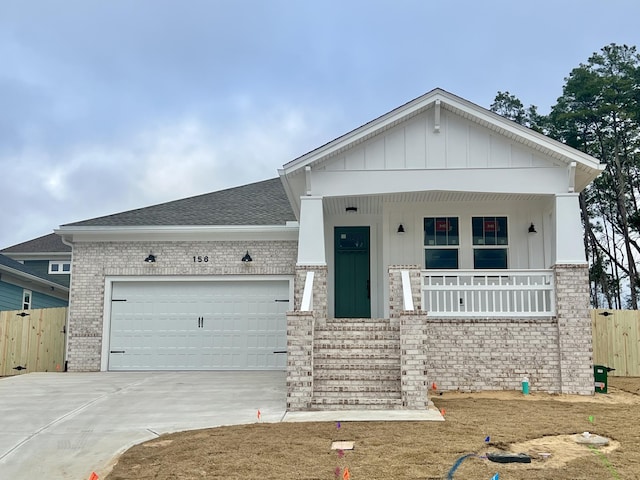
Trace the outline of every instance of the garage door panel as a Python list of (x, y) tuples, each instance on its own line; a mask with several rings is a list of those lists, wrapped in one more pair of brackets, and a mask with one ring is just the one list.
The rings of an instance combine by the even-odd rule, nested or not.
[(234, 281), (230, 282), (122, 282), (112, 284), (113, 299), (127, 300), (112, 303), (110, 349), (109, 370), (256, 369), (284, 370), (286, 366), (286, 355), (272, 353), (286, 349), (286, 320), (287, 302), (275, 302), (288, 298), (288, 281)]

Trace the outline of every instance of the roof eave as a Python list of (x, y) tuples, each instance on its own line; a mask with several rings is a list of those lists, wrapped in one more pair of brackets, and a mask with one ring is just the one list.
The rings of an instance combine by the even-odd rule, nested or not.
[(147, 239), (160, 240), (169, 239), (230, 237), (237, 238), (261, 238), (270, 239), (277, 238), (290, 239), (297, 239), (298, 223), (289, 221), (284, 225), (234, 225), (194, 226), (62, 226), (54, 231), (68, 241), (72, 241), (76, 238), (81, 237), (87, 240), (94, 239), (98, 240), (121, 239)]
[(64, 292), (69, 293), (69, 288), (61, 284), (51, 281), (45, 279), (10, 267), (5, 265), (0, 265), (0, 270), (8, 273), (16, 277), (20, 278), (43, 285), (48, 287), (52, 287)]

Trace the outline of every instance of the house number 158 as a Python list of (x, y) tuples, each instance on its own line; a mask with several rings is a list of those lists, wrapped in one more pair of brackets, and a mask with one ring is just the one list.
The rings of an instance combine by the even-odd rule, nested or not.
[(194, 263), (200, 263), (205, 262), (205, 263), (209, 261), (209, 257), (207, 256), (195, 256), (193, 257)]

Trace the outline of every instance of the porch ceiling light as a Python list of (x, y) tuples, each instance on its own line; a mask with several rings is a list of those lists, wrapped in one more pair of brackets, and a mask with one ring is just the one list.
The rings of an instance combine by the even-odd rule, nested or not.
[(529, 229), (528, 227), (528, 232), (531, 234), (536, 234), (537, 232), (533, 223), (531, 223)]
[(241, 261), (246, 263), (247, 262), (252, 262), (252, 259), (248, 251), (248, 249), (246, 253), (242, 258)]
[(353, 213), (357, 212), (358, 208), (354, 206), (348, 206), (350, 207), (346, 207), (345, 211), (348, 213)]
[(401, 235), (405, 233), (405, 229), (403, 225), (404, 224), (400, 224), (397, 229), (397, 233)]
[(149, 263), (155, 263), (156, 261), (156, 256), (151, 253), (144, 259), (144, 262)]

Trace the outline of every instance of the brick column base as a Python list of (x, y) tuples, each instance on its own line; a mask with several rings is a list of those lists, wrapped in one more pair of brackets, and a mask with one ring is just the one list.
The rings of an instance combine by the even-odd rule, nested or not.
[(287, 411), (298, 411), (310, 409), (313, 392), (313, 351), (314, 319), (313, 312), (287, 312)]
[(426, 371), (426, 352), (424, 342), (425, 334), (424, 321), (427, 314), (415, 312), (401, 312), (399, 316), (401, 351), (401, 390), (403, 407), (407, 409), (426, 409), (428, 405), (428, 385)]
[(561, 393), (572, 394), (593, 395), (594, 389), (592, 337), (591, 319), (589, 309), (589, 292), (588, 265), (554, 265), (559, 348), (561, 387)]

